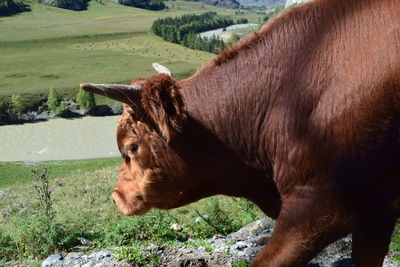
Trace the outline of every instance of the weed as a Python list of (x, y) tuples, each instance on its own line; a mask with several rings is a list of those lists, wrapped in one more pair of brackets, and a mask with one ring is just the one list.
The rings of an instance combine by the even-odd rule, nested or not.
[(234, 262), (232, 266), (233, 267), (245, 267), (250, 266), (250, 262), (245, 260), (240, 260), (242, 261)]
[(166, 212), (157, 210), (153, 210), (147, 216), (138, 216), (129, 218), (125, 218), (116, 224), (114, 223), (106, 227), (104, 235), (100, 243), (104, 246), (114, 245), (123, 246), (130, 245), (137, 241), (162, 241), (182, 239), (182, 237), (185, 233), (176, 232), (169, 227), (173, 222), (170, 217), (166, 215)]
[(194, 210), (201, 219), (198, 224), (193, 225), (189, 225), (189, 227), (197, 236), (202, 237), (210, 237), (217, 234), (222, 234), (224, 235), (235, 231), (240, 228), (241, 224), (236, 220), (231, 215), (221, 208), (218, 198), (212, 198), (207, 202), (205, 211), (208, 215), (208, 217), (204, 216), (198, 210)]
[(156, 254), (150, 253), (152, 254), (143, 254), (140, 248), (132, 247), (124, 247), (117, 249), (114, 254), (115, 254), (115, 258), (118, 260), (125, 260), (132, 261), (140, 266), (158, 265), (161, 261), (161, 258)]
[(49, 180), (48, 176), (50, 171), (49, 167), (45, 166), (45, 167), (37, 169), (32, 171), (34, 174), (37, 181), (34, 187), (37, 193), (38, 198), (39, 202), (39, 206), (38, 213), (42, 215), (45, 220), (46, 227), (49, 229), (51, 224), (53, 221), (55, 213), (54, 214), (52, 200), (51, 196), (52, 192), (49, 187)]
[(215, 247), (211, 245), (208, 241), (199, 239), (195, 239), (194, 242), (185, 242), (185, 246), (189, 248), (197, 248), (202, 247), (204, 248), (206, 252), (211, 252), (215, 250)]

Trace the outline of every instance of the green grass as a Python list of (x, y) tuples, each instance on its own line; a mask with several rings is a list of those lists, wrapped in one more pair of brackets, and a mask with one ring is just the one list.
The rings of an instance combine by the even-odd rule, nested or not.
[[(152, 210), (147, 216), (124, 217), (120, 214), (111, 200), (110, 195), (117, 181), (120, 159), (99, 159), (95, 160), (67, 161), (45, 162), (39, 166), (51, 166), (49, 180), (55, 217), (55, 221), (49, 230), (41, 228), (43, 217), (38, 213), (39, 203), (38, 196), (33, 185), (39, 182), (30, 170), (39, 167), (16, 163), (1, 163), (0, 224), (0, 262), (6, 260), (36, 256), (42, 258), (61, 249), (68, 250), (77, 244), (77, 237), (83, 236), (93, 240), (92, 248), (139, 245), (144, 246), (150, 242), (162, 245), (176, 244), (178, 240), (190, 236), (198, 239), (209, 237), (215, 234), (224, 234), (237, 230), (242, 226), (262, 216), (261, 210), (241, 199), (218, 196), (200, 201), (191, 205), (169, 211)], [(183, 232), (175, 232), (170, 227), (173, 222), (183, 225)], [(194, 222), (199, 215), (208, 214), (208, 221)]]
[(50, 179), (56, 178), (67, 177), (83, 173), (94, 172), (105, 168), (109, 168), (117, 170), (121, 163), (121, 158), (106, 158), (104, 159), (76, 160), (64, 161), (58, 161), (34, 163), (24, 162), (0, 162), (0, 188), (3, 188), (13, 186), (19, 186), (27, 183), (31, 183), (33, 178), (32, 170), (41, 166), (51, 166), (51, 171)]
[(177, 16), (188, 13), (200, 13), (208, 11), (216, 11), (221, 14), (230, 15), (235, 19), (244, 17), (256, 23), (262, 16), (246, 11), (244, 15), (235, 15), (233, 10), (227, 10), (199, 3), (182, 1), (167, 2), (170, 9), (163, 11), (149, 11), (115, 4), (108, 0), (104, 0), (102, 5), (96, 1), (91, 1), (88, 10), (78, 12), (53, 7), (40, 4), (35, 1), (31, 2), (32, 11), (9, 17), (0, 18), (0, 98), (7, 98), (14, 94), (21, 94), (28, 103), (32, 104), (46, 98), (49, 88), (54, 86), (60, 94), (71, 98), (76, 94), (79, 84), (85, 82), (128, 82), (133, 78), (155, 73), (150, 64), (156, 62), (164, 63), (175, 73), (177, 78), (189, 77), (198, 68), (213, 56), (208, 53), (196, 51), (166, 42), (150, 33), (151, 23), (157, 18), (169, 16)]

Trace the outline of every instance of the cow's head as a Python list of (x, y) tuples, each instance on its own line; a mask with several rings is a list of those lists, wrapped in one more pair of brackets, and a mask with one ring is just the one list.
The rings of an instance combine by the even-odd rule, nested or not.
[(183, 101), (176, 82), (169, 70), (158, 64), (152, 65), (160, 74), (134, 79), (130, 85), (100, 84), (81, 84), (82, 89), (112, 98), (125, 103), (123, 113), (119, 121), (117, 131), (117, 141), (123, 160), (117, 184), (112, 195), (114, 201), (124, 215), (139, 215), (144, 214), (153, 207), (165, 209), (175, 207), (181, 198), (182, 190), (179, 180), (184, 176), (186, 166), (180, 157), (171, 147), (169, 143), (179, 133), (185, 117)]

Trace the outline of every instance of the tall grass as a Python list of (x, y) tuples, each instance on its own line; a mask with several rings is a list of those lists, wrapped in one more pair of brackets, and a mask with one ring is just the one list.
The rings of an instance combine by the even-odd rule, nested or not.
[[(149, 243), (164, 245), (185, 241), (188, 237), (197, 238), (209, 237), (215, 234), (225, 234), (237, 229), (262, 215), (258, 208), (244, 200), (219, 196), (200, 201), (192, 205), (169, 211), (153, 210), (145, 216), (137, 217), (125, 217), (119, 214), (110, 198), (110, 194), (115, 184), (119, 168), (115, 165), (111, 167), (100, 168), (95, 171), (85, 171), (66, 177), (53, 172), (53, 167), (41, 186), (48, 184), (48, 188), (38, 192), (35, 188), (38, 184), (38, 176), (42, 173), (30, 174), (30, 181), (24, 179), (25, 183), (18, 183), (1, 188), (0, 205), (0, 261), (33, 257), (42, 258), (57, 251), (68, 251), (80, 243), (80, 238), (84, 237), (93, 241), (89, 248), (128, 246), (135, 244), (143, 246)], [(46, 197), (51, 200), (51, 221), (46, 214), (46, 205), (40, 204), (45, 200), (37, 195)], [(175, 222), (183, 226), (183, 231), (175, 231), (171, 227)], [(67, 169), (72, 167), (66, 162), (62, 165)], [(198, 220), (199, 215), (208, 220)], [(47, 190), (51, 190), (50, 195), (44, 194)], [(111, 164), (115, 164), (113, 159), (109, 159)], [(80, 165), (74, 164), (75, 168), (79, 169)], [(85, 164), (82, 160), (82, 166), (86, 169)], [(45, 164), (52, 166), (51, 161)]]

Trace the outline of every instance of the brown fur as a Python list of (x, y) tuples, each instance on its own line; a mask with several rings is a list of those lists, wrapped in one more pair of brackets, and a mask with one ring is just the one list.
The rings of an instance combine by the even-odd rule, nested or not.
[(173, 208), (216, 194), (245, 197), (253, 201), (268, 215), (278, 220), (272, 237), (254, 261), (253, 266), (303, 266), (326, 246), (346, 234), (353, 233), (353, 262), (358, 266), (381, 266), (386, 253), (395, 222), (399, 215), (400, 187), (400, 0), (318, 0), (304, 4), (282, 15), (266, 25), (263, 29), (229, 49), (207, 64), (189, 79), (177, 81), (163, 74), (137, 79), (132, 83), (143, 86), (142, 103), (126, 107), (119, 123), (117, 134), (118, 145), (124, 158), (117, 186), (113, 196), (119, 208), (127, 215), (146, 213), (150, 208)]

